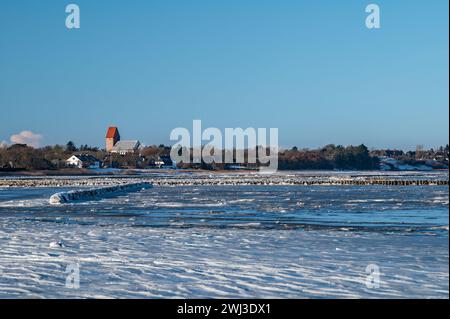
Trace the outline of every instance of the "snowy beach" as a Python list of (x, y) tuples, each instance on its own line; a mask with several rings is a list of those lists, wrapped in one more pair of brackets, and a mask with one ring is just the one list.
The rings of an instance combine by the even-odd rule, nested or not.
[[(449, 298), (448, 252), (448, 187), (436, 185), (409, 186), (361, 185), (250, 185), (198, 185), (194, 182), (185, 186), (157, 185), (151, 188), (109, 197), (60, 205), (50, 205), (48, 201), (51, 195), (58, 192), (117, 183), (114, 177), (96, 177), (92, 179), (62, 177), (66, 182), (59, 187), (53, 183), (59, 179), (38, 178), (38, 184), (26, 187), (5, 186), (7, 182), (23, 180), (19, 178), (2, 179), (0, 190), (0, 298), (117, 298), (138, 297), (149, 298), (244, 297), (305, 298)], [(126, 178), (121, 182), (179, 179), (186, 181), (227, 178), (237, 180), (267, 178), (256, 174), (215, 175), (195, 174), (160, 174)], [(308, 178), (373, 178), (373, 173), (327, 173), (321, 176), (306, 173), (268, 177), (274, 180)], [(391, 174), (387, 178), (448, 180), (448, 173), (419, 174)], [(376, 265), (380, 271), (380, 282), (378, 287), (367, 287), (366, 282), (369, 265)], [(66, 287), (67, 271), (69, 265), (79, 266), (79, 287)]]

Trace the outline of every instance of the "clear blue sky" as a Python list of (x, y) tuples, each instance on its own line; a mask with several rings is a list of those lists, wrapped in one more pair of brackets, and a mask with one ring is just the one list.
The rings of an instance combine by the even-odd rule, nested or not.
[[(170, 143), (169, 132), (176, 127), (192, 127), (192, 119), (202, 119), (203, 126), (226, 127), (279, 127), (280, 146), (316, 147), (331, 143), (348, 145), (364, 143), (370, 147), (391, 147), (411, 149), (417, 144), (434, 147), (448, 142), (449, 121), (448, 0), (395, 1), (237, 0), (150, 0), (146, 1), (102, 0), (44, 0), (0, 0), (0, 141), (9, 141), (11, 135), (27, 130), (43, 135), (42, 144), (66, 143), (70, 139), (78, 143), (103, 146), (107, 125), (118, 125), (123, 138), (140, 140), (146, 144)], [(81, 30), (68, 30), (65, 26), (65, 6), (73, 1), (81, 8)], [(370, 30), (365, 27), (365, 6), (375, 2), (381, 6), (381, 30)]]

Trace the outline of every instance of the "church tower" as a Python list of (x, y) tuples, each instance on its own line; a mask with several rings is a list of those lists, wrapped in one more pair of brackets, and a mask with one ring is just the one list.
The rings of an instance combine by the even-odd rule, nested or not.
[(106, 138), (106, 151), (110, 153), (113, 147), (120, 139), (120, 135), (117, 127), (109, 127), (107, 131)]

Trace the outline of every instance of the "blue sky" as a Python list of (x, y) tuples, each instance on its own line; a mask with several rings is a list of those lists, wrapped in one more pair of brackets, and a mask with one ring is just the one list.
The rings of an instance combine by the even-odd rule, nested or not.
[[(278, 127), (280, 146), (316, 147), (331, 143), (348, 145), (364, 143), (370, 147), (387, 147), (412, 149), (418, 144), (434, 147), (448, 142), (449, 121), (448, 68), (448, 1), (385, 1), (215, 0), (159, 0), (139, 1), (73, 0), (81, 8), (81, 30), (70, 30), (65, 27), (65, 7), (70, 1), (54, 0), (38, 1), (0, 0), (0, 141), (10, 142), (10, 136), (26, 130), (42, 135), (42, 144), (66, 143), (69, 139), (78, 144), (103, 145), (107, 125), (118, 125), (123, 138), (140, 140), (146, 144), (170, 144), (169, 133), (175, 127), (192, 127), (192, 120), (201, 119), (204, 127)], [(370, 30), (365, 27), (365, 6), (373, 2), (381, 7), (381, 30)]]

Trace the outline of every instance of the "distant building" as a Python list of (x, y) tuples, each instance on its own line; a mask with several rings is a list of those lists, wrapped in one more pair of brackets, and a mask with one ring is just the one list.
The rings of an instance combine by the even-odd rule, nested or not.
[(136, 140), (131, 140), (133, 141), (118, 141), (113, 147), (110, 152), (113, 153), (117, 153), (121, 155), (123, 155), (136, 152), (139, 148), (140, 146), (140, 142)]
[(148, 165), (149, 167), (158, 168), (171, 168), (175, 165), (173, 165), (173, 162), (170, 157), (171, 156), (163, 155), (154, 155), (149, 157)]
[(116, 143), (119, 141), (120, 141), (120, 135), (117, 127), (109, 127), (107, 131), (106, 138), (106, 151), (110, 153)]
[(135, 140), (121, 141), (119, 132), (117, 127), (109, 127), (106, 134), (106, 151), (111, 153), (115, 153), (123, 155), (136, 152), (139, 148), (141, 144), (139, 141)]
[(79, 155), (73, 155), (68, 159), (66, 161), (66, 165), (70, 167), (85, 168), (95, 169), (100, 167), (100, 162), (98, 159), (91, 155), (87, 154), (81, 154)]

